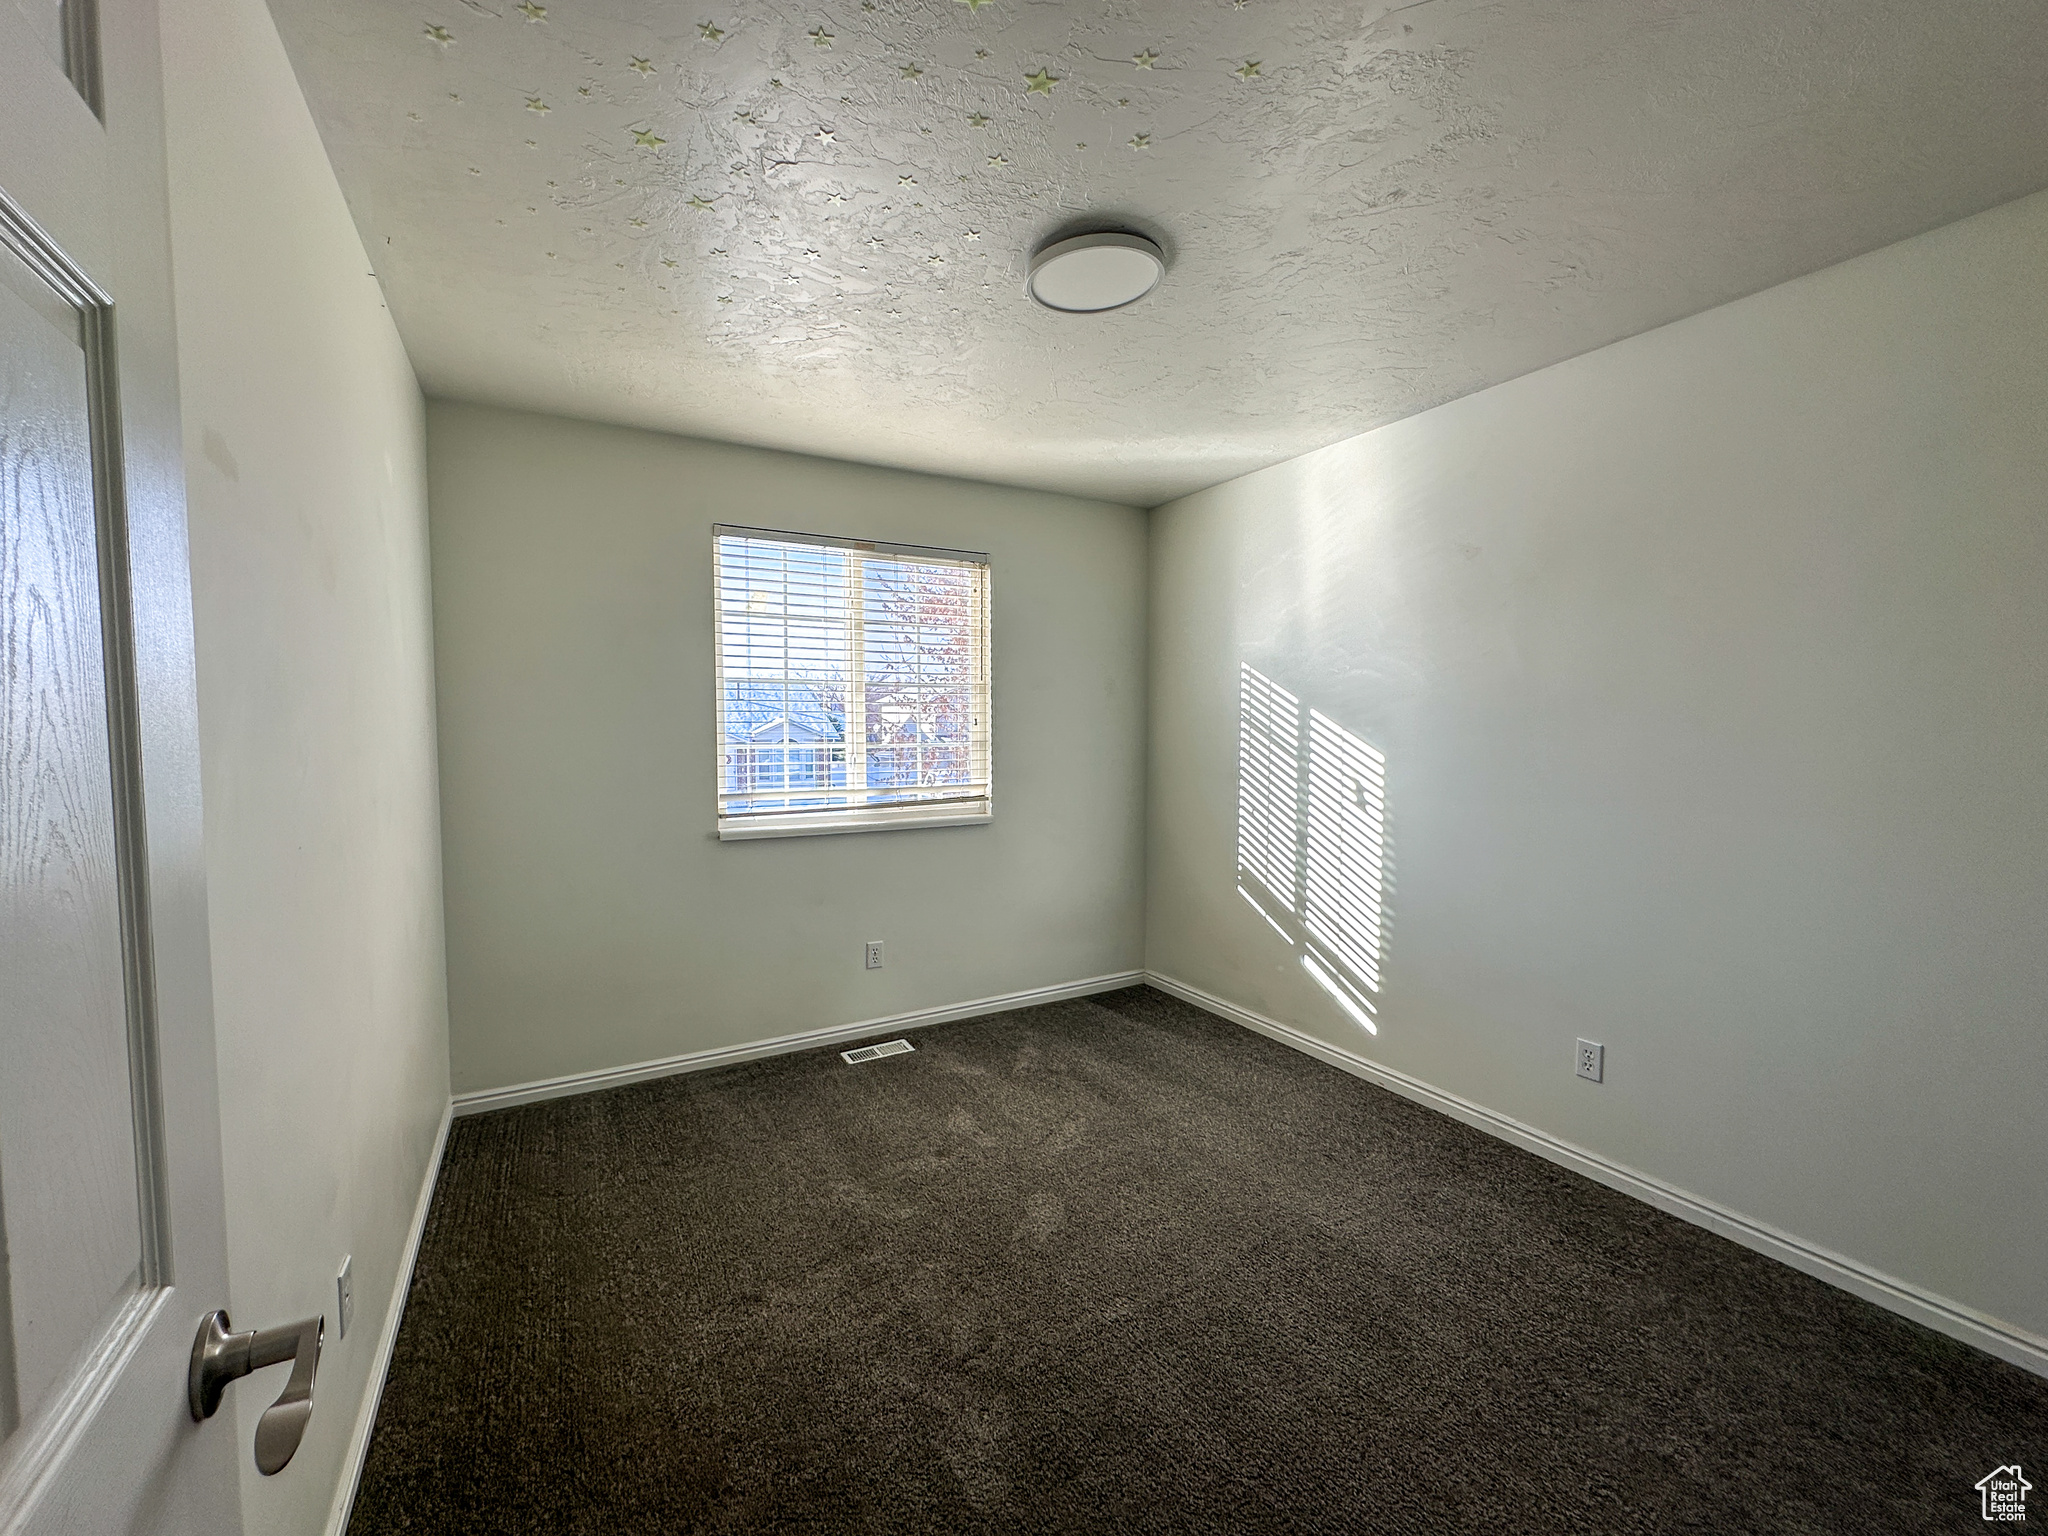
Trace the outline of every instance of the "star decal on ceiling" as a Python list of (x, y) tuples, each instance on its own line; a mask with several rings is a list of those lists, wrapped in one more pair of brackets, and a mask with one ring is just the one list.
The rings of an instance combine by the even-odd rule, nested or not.
[(907, 80), (914, 80), (921, 77), (923, 72), (920, 67), (913, 63), (900, 66), (900, 77)]
[(964, 230), (963, 238), (971, 242), (978, 242), (981, 238), (981, 231), (973, 229)]
[(545, 22), (547, 15), (547, 6), (536, 3), (532, 0), (524, 0), (515, 8), (523, 13), (530, 23)]
[(700, 195), (694, 195), (687, 200), (686, 206), (699, 211), (710, 211), (713, 207), (713, 201)]
[(1152, 148), (1151, 137), (1150, 133), (1138, 133), (1129, 142), (1129, 147), (1134, 150), (1146, 150)]
[(815, 47), (822, 49), (830, 49), (835, 39), (835, 35), (828, 32), (821, 25), (807, 34), (811, 39)]
[(528, 97), (526, 104), (527, 110), (539, 114), (546, 114), (552, 110), (540, 96)]
[(978, 128), (984, 128), (988, 126), (991, 120), (987, 114), (977, 111), (969, 114), (966, 120), (971, 127)]
[(975, 52), (976, 59), (986, 59), (991, 56), (989, 50), (982, 48), (978, 48)]
[(899, 175), (899, 186), (913, 186), (918, 184), (913, 176), (907, 174)]
[(727, 34), (713, 22), (706, 21), (700, 24), (699, 33), (701, 40), (715, 44), (721, 43)]
[(1052, 76), (1046, 68), (1042, 67), (1034, 74), (1024, 75), (1027, 85), (1027, 94), (1033, 93), (1051, 95), (1055, 86), (1060, 82), (1060, 77)]
[(822, 144), (831, 144), (836, 142), (836, 135), (834, 131), (821, 126), (816, 131), (813, 136)]
[(436, 24), (429, 23), (424, 26), (424, 35), (436, 44), (445, 48), (454, 42), (454, 37), (446, 28)]
[(657, 135), (650, 129), (632, 130), (632, 136), (636, 146), (653, 149), (668, 142)]
[(1160, 55), (1156, 52), (1148, 49), (1132, 56), (1132, 62), (1135, 67), (1142, 69), (1153, 69)]
[(979, 9), (992, 2), (989, 0), (957, 0), (957, 3), (965, 4), (971, 13), (978, 13)]
[(987, 164), (990, 166), (1004, 166), (1009, 163), (1005, 155), (999, 154), (988, 156)]
[(632, 56), (628, 67), (643, 74), (652, 74), (656, 70), (649, 59), (639, 56)]
[(644, 218), (636, 216), (628, 220), (630, 226), (637, 229), (643, 229), (647, 227), (647, 222)]
[(679, 268), (679, 263), (673, 257), (663, 257), (662, 264), (665, 268), (674, 269)]
[(1247, 80), (1261, 75), (1262, 60), (1247, 60), (1243, 65), (1232, 72), (1242, 79)]

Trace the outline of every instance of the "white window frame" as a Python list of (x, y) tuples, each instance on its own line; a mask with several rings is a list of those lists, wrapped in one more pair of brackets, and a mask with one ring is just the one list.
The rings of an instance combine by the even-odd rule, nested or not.
[[(718, 839), (731, 841), (983, 824), (993, 820), (992, 587), (989, 556), (985, 553), (719, 523), (713, 527), (714, 705), (716, 724), (715, 806)], [(973, 657), (970, 753), (980, 771), (958, 794), (929, 794), (895, 802), (795, 809), (734, 810), (746, 793), (725, 789), (725, 772), (736, 746), (727, 737), (725, 621), (725, 595), (721, 586), (720, 539), (763, 540), (797, 546), (846, 550), (852, 554), (848, 619), (851, 643), (844, 745), (848, 793), (867, 792), (866, 670), (864, 660), (865, 605), (856, 596), (866, 590), (862, 564), (868, 556), (963, 567), (973, 572), (981, 620)]]

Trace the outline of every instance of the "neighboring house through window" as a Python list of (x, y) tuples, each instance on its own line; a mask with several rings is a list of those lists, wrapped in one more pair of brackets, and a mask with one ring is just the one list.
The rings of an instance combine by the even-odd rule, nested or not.
[(987, 822), (992, 814), (989, 563), (984, 554), (723, 526), (714, 530), (718, 733), (718, 832), (723, 839)]

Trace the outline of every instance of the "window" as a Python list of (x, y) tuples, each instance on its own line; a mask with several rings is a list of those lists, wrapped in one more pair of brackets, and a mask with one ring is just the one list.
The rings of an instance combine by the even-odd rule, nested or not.
[(989, 565), (986, 555), (721, 526), (715, 530), (719, 836), (723, 839), (873, 830), (987, 821), (992, 815)]

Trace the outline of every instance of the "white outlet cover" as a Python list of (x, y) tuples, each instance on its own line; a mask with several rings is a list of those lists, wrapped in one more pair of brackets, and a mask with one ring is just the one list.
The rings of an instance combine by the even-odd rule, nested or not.
[(1575, 1068), (1577, 1076), (1596, 1083), (1603, 1081), (1604, 1067), (1604, 1045), (1583, 1039), (1576, 1041)]

